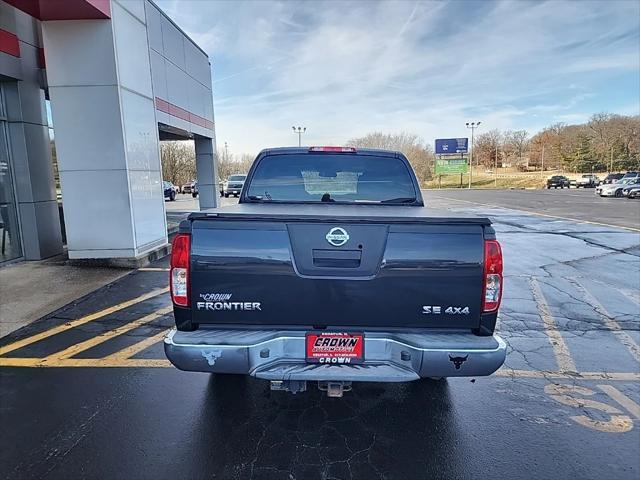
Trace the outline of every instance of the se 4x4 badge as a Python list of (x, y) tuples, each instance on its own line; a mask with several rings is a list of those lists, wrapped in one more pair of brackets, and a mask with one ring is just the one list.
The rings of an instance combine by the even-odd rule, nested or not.
[(439, 314), (464, 315), (469, 315), (470, 311), (468, 306), (461, 307), (455, 306), (450, 306), (446, 308), (439, 306), (431, 306), (424, 305), (422, 308), (422, 314)]

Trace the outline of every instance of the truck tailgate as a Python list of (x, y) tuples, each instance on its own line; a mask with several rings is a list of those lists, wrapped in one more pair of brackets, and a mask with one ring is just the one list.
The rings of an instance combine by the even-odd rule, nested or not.
[[(483, 280), (484, 230), (490, 222), (396, 220), (376, 219), (283, 217), (253, 218), (249, 221), (233, 215), (192, 218), (190, 296), (194, 323), (202, 324), (250, 326), (289, 326), (308, 329), (329, 327), (362, 328), (413, 328), (470, 329), (479, 327)], [(335, 227), (339, 237), (331, 237), (339, 246), (332, 245), (327, 237)]]

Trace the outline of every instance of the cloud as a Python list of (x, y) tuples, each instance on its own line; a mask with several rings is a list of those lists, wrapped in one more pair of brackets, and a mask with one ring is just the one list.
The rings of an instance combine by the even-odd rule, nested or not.
[(465, 120), (481, 120), (486, 128), (537, 129), (556, 120), (581, 121), (596, 111), (629, 112), (629, 105), (638, 104), (638, 72), (640, 68), (639, 34), (637, 26), (640, 4), (626, 1), (590, 2), (588, 9), (583, 2), (361, 2), (220, 2), (158, 0), (159, 5), (212, 56), (216, 121), (219, 142), (228, 141), (233, 152), (255, 153), (263, 147), (294, 144), (298, 138), (290, 131), (293, 124), (307, 126), (306, 143), (339, 143), (374, 130), (415, 132), (431, 143), (435, 137), (465, 136)]

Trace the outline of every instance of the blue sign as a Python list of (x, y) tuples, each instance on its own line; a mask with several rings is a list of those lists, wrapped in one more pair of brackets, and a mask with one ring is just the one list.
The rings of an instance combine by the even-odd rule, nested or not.
[(468, 153), (468, 138), (453, 138), (451, 139), (435, 139), (435, 154), (447, 154)]

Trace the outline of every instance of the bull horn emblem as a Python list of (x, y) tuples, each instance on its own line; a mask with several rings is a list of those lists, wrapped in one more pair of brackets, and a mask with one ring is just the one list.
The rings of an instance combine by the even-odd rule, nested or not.
[(465, 357), (460, 356), (454, 357), (449, 354), (449, 358), (452, 363), (453, 361), (456, 370), (459, 370), (464, 362), (468, 359), (468, 355), (464, 356)]

